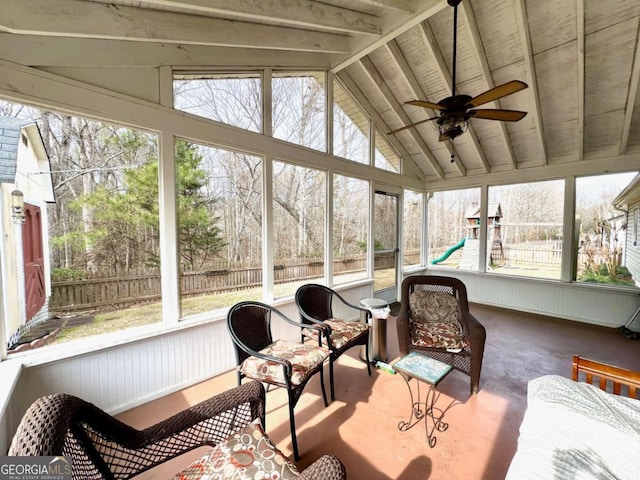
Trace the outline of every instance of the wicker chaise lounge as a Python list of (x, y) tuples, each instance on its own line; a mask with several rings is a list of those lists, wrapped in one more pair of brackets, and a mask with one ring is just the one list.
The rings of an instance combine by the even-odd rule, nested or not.
[(139, 430), (126, 425), (92, 404), (70, 395), (58, 394), (43, 397), (35, 401), (27, 411), (20, 423), (9, 450), (9, 456), (64, 456), (72, 460), (74, 479), (103, 480), (126, 480), (201, 446), (214, 446), (210, 452), (178, 474), (174, 478), (192, 480), (198, 478), (255, 478), (243, 476), (224, 477), (241, 462), (252, 468), (258, 465), (261, 474), (267, 465), (277, 469), (278, 478), (330, 480), (347, 478), (341, 461), (332, 455), (324, 455), (301, 472), (281, 454), (262, 430), (265, 418), (265, 390), (260, 382), (251, 382), (221, 393), (148, 428)]

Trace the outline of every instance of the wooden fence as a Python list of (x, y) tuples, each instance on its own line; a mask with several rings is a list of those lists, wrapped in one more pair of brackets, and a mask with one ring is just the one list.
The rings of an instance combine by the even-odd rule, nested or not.
[[(117, 277), (87, 278), (53, 282), (49, 307), (52, 312), (69, 312), (98, 309), (117, 308), (150, 301), (158, 301), (161, 297), (161, 279), (159, 274), (154, 274)], [(180, 278), (180, 293), (185, 297), (253, 288), (262, 284), (262, 269), (259, 267), (234, 269), (222, 269), (183, 273)], [(278, 262), (274, 267), (275, 284), (295, 280), (302, 280), (322, 277), (324, 264), (321, 260), (308, 261), (286, 265)], [(339, 274), (365, 270), (366, 259), (363, 257), (334, 261), (334, 272)]]
[[(121, 308), (134, 304), (161, 300), (161, 279), (159, 274), (154, 274), (119, 277), (86, 278), (53, 282), (49, 307), (52, 312), (75, 312), (88, 310)], [(234, 269), (220, 268), (213, 270), (183, 273), (180, 278), (180, 290), (182, 297), (187, 297), (248, 289), (262, 285), (262, 269), (258, 267), (243, 267)], [(275, 284), (323, 277), (325, 263), (319, 258), (308, 258), (303, 261), (288, 264), (284, 261), (276, 261), (274, 267)], [(333, 261), (333, 274), (340, 274), (364, 271), (366, 267), (366, 256), (358, 256)], [(394, 265), (395, 254), (376, 254), (375, 268), (388, 268)], [(407, 260), (415, 263), (419, 257), (418, 253), (407, 256)]]

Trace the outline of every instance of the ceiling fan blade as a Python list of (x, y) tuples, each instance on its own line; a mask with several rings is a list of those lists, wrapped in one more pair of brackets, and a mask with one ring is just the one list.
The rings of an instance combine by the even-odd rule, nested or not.
[(439, 117), (433, 117), (427, 119), (416, 122), (388, 132), (387, 134), (389, 135), (394, 134), (407, 129), (414, 127), (432, 120), (435, 120)]
[(414, 100), (410, 101), (404, 103), (409, 104), (426, 108), (429, 108), (435, 110), (442, 110), (445, 108), (444, 107), (436, 103), (428, 102), (430, 101), (418, 100)]
[(502, 121), (515, 122), (519, 121), (527, 115), (527, 112), (511, 110), (495, 109), (480, 109), (478, 110), (472, 110), (468, 112), (468, 115), (474, 118), (494, 120)]
[(495, 87), (471, 99), (467, 104), (469, 109), (499, 99), (517, 92), (528, 87), (526, 83), (518, 80), (514, 80)]

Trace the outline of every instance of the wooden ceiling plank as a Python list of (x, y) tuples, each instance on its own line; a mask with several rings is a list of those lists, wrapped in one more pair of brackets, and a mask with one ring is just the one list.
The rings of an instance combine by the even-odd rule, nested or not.
[(382, 34), (376, 39), (372, 40), (368, 37), (356, 38), (352, 39), (352, 44), (351, 53), (345, 56), (339, 57), (332, 66), (331, 73), (336, 73), (359, 61), (359, 60), (396, 37), (407, 31), (434, 15), (445, 8), (449, 8), (446, 0), (417, 0), (415, 3), (416, 7), (412, 13), (405, 14), (394, 12), (383, 17), (382, 26)]
[[(395, 98), (385, 81), (384, 81), (375, 67), (368, 57), (364, 57), (360, 60), (360, 64), (372, 83), (378, 90), (381, 95), (398, 118), (405, 124), (413, 123), (407, 115), (400, 104)], [(409, 129), (409, 133), (412, 137), (414, 141), (419, 147), (429, 162), (431, 166), (438, 176), (445, 175), (437, 160), (433, 155), (429, 148), (419, 134), (415, 129)], [(464, 175), (463, 170), (459, 174)]]
[(585, 114), (585, 23), (585, 9), (584, 0), (577, 0), (577, 6), (576, 12), (577, 22), (576, 28), (577, 40), (577, 60), (578, 68), (577, 97), (578, 129), (577, 134), (578, 160), (583, 160), (584, 156), (584, 136)]
[(347, 53), (349, 49), (347, 36), (321, 32), (316, 32), (203, 17), (75, 0), (3, 0), (3, 13), (0, 17), (0, 31), (18, 34), (28, 34), (63, 37), (112, 39), (150, 42), (207, 45), (316, 52)]
[(619, 154), (622, 155), (626, 154), (629, 140), (629, 137), (636, 99), (638, 92), (638, 87), (640, 75), (640, 31), (639, 29), (636, 39), (635, 52), (627, 96), (625, 110), (625, 114), (619, 150)]
[[(471, 5), (466, 2), (462, 2), (461, 7), (462, 14), (470, 31), (471, 47), (481, 65), (483, 77), (486, 81), (486, 86), (487, 90), (495, 87), (490, 67), (483, 48), (479, 30)], [(514, 169), (518, 168), (514, 153), (505, 123), (503, 122), (498, 122), (500, 130), (500, 137), (505, 146), (508, 153), (507, 158), (509, 165)], [(495, 103), (498, 108), (500, 108), (500, 104), (498, 100)]]
[(368, 14), (317, 2), (310, 2), (306, 0), (255, 0), (251, 1), (225, 0), (145, 0), (146, 4), (161, 7), (166, 6), (189, 10), (195, 13), (216, 14), (228, 15), (248, 21), (284, 23), (291, 26), (316, 29), (320, 28), (332, 31), (353, 34), (381, 35), (381, 28), (379, 19), (373, 15)]
[[(437, 67), (436, 70), (448, 94), (451, 95), (452, 91), (452, 77), (448, 69), (447, 64), (440, 50), (437, 46), (438, 44), (432, 31), (425, 21), (420, 26), (419, 31), (430, 54), (435, 59)], [(475, 151), (480, 159), (485, 172), (490, 172), (490, 166), (485, 154), (473, 129), (472, 125), (470, 125), (467, 132), (471, 138)], [(455, 163), (458, 156), (451, 141), (446, 141), (445, 145)]]
[(518, 20), (518, 31), (521, 36), (521, 40), (524, 50), (523, 54), (530, 94), (534, 100), (533, 102), (534, 108), (527, 113), (532, 116), (536, 131), (536, 142), (538, 146), (543, 163), (545, 166), (548, 162), (545, 144), (543, 134), (543, 129), (540, 111), (540, 104), (534, 65), (532, 48), (528, 25), (525, 0), (516, 0), (515, 4), (516, 16)]
[[(370, 117), (378, 128), (389, 129), (389, 127), (383, 119), (361, 91), (357, 84), (345, 70), (336, 75), (340, 81), (349, 92)], [(385, 134), (385, 137), (390, 143), (398, 151), (405, 161), (409, 160), (416, 165), (419, 170), (421, 181), (429, 174), (422, 166), (415, 164), (411, 155), (397, 138), (393, 137), (387, 137)], [(443, 176), (438, 177), (443, 179)]]

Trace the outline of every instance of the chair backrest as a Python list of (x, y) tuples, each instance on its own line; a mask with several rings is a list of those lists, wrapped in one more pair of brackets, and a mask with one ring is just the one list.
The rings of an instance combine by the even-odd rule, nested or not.
[[(299, 311), (303, 312), (307, 315), (317, 320), (322, 321), (333, 318), (332, 304), (334, 291), (328, 287), (318, 284), (304, 284), (296, 292), (295, 297), (295, 301)], [(308, 324), (313, 323), (301, 313), (301, 322)]]
[(466, 287), (463, 282), (456, 278), (452, 277), (429, 275), (413, 275), (405, 278), (402, 285), (402, 289), (401, 300), (403, 305), (409, 306), (409, 298), (415, 291), (425, 291), (446, 293), (455, 297), (458, 301), (460, 305), (460, 309), (464, 312), (468, 312), (469, 308)]
[(227, 326), (235, 347), (238, 364), (242, 363), (250, 355), (239, 345), (243, 345), (252, 350), (259, 351), (265, 348), (273, 342), (271, 330), (271, 318), (274, 308), (261, 302), (245, 301), (234, 305), (229, 311), (227, 317)]

